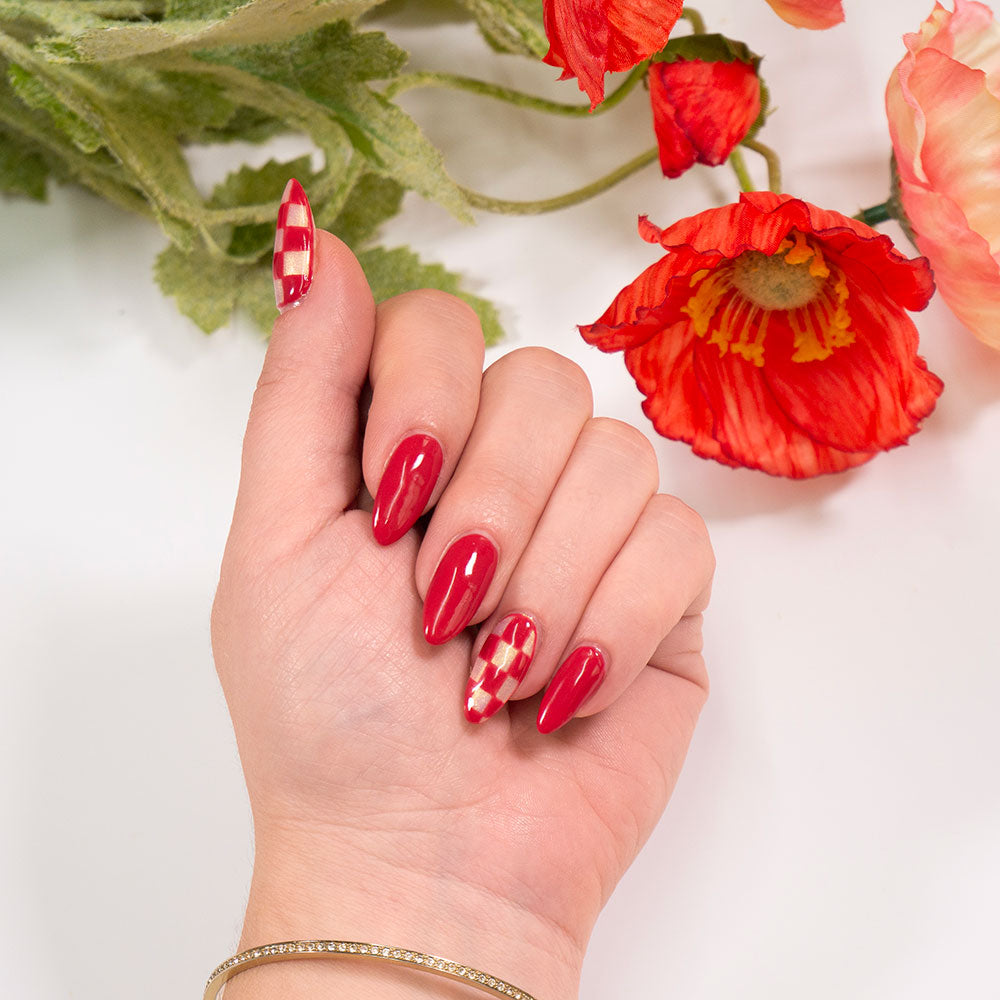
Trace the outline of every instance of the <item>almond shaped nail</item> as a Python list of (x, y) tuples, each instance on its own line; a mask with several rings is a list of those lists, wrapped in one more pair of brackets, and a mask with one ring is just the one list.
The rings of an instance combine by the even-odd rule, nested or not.
[(397, 446), (386, 465), (375, 496), (372, 525), (373, 535), (380, 544), (388, 545), (402, 537), (413, 525), (424, 511), (437, 482), (443, 463), (442, 447), (435, 438), (426, 434), (415, 434), (406, 438)]
[(313, 279), (315, 230), (311, 208), (304, 190), (296, 179), (291, 178), (286, 185), (279, 208), (274, 244), (273, 267), (274, 290), (277, 308), (283, 312), (298, 304), (308, 291)]
[(461, 537), (451, 544), (442, 557), (429, 585), (424, 608), (424, 632), (426, 640), (433, 645), (443, 644), (458, 634), (471, 622), (489, 587), (496, 569), (499, 555), (496, 545), (483, 535), (473, 533)]
[(582, 645), (573, 650), (555, 673), (543, 697), (536, 723), (539, 732), (546, 734), (552, 733), (570, 721), (577, 712), (602, 683), (606, 674), (606, 660), (600, 649), (592, 645)]
[(514, 693), (526, 674), (534, 655), (537, 639), (537, 632), (534, 622), (524, 614), (514, 613), (505, 617), (488, 636), (475, 660), (466, 689), (465, 716), (471, 723), (482, 723), (501, 709)]

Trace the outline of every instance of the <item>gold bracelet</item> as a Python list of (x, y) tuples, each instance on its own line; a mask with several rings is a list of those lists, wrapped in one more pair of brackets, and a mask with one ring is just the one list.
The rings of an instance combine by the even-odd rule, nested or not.
[(207, 982), (203, 1000), (214, 1000), (226, 982), (240, 972), (266, 963), (315, 958), (363, 958), (412, 967), (442, 977), (463, 982), (482, 991), (514, 1000), (536, 1000), (530, 994), (505, 981), (476, 969), (436, 956), (389, 946), (358, 942), (327, 940), (310, 940), (270, 944), (246, 950), (232, 957), (215, 969)]

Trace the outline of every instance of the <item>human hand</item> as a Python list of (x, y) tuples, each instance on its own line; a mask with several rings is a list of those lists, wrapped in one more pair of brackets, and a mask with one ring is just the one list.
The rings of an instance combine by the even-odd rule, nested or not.
[[(335, 937), (391, 943), (452, 957), (505, 977), (547, 1000), (575, 997), (584, 949), (597, 914), (656, 823), (674, 784), (708, 686), (701, 651), (701, 613), (707, 603), (714, 560), (700, 518), (677, 500), (658, 494), (655, 454), (641, 433), (619, 422), (591, 418), (590, 386), (577, 366), (548, 350), (527, 348), (503, 357), (482, 374), (482, 338), (475, 316), (463, 303), (440, 293), (409, 293), (375, 307), (361, 270), (345, 246), (317, 232), (315, 279), (307, 297), (276, 323), (248, 423), (239, 493), (213, 614), (213, 647), (236, 733), (254, 817), (256, 862), (241, 947), (294, 938)], [(229, 996), (465, 997), (468, 990), (401, 970), (334, 962), (269, 965), (232, 980)], [(370, 515), (357, 506), (362, 481), (374, 495), (395, 446), (414, 433), (431, 434), (442, 446), (443, 466), (428, 504), (435, 509), (422, 539), (415, 529), (385, 547), (374, 540)], [(479, 533), (496, 548), (497, 567), (471, 620), (483, 626), (432, 646), (424, 637), (422, 605), (436, 567), (453, 540)], [(466, 720), (463, 695), (474, 654), (492, 629), (511, 612), (529, 615), (538, 631), (534, 658), (507, 707), (479, 726)], [(607, 674), (565, 726), (545, 735), (536, 727), (537, 696), (572, 650), (593, 644)], [(563, 720), (601, 672), (590, 655), (588, 681), (550, 701), (545, 729)], [(372, 404), (362, 431), (360, 401), (369, 378)], [(449, 616), (430, 611), (432, 631)]]

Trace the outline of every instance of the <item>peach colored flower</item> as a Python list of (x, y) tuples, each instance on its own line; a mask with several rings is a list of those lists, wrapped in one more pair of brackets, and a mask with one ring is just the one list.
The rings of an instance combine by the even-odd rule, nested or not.
[(955, 314), (979, 339), (1000, 350), (1000, 27), (987, 6), (971, 0), (956, 0), (954, 13), (937, 4), (918, 32), (904, 37), (908, 53), (893, 72), (887, 88), (886, 105), (899, 178), (899, 197), (921, 253), (931, 261), (939, 290)]
[(766, 0), (781, 18), (794, 26), (815, 29), (823, 29), (831, 27), (844, 21), (843, 7), (840, 0)]

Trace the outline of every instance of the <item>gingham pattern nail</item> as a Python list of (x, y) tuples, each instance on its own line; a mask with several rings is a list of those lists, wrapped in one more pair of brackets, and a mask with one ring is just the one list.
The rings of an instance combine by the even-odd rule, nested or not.
[(278, 309), (282, 312), (297, 304), (309, 289), (313, 276), (313, 255), (315, 232), (310, 205), (303, 189), (297, 180), (292, 177), (287, 183), (279, 209), (274, 245), (273, 270), (275, 297)]
[(467, 687), (465, 713), (469, 722), (480, 723), (489, 718), (502, 708), (514, 693), (526, 674), (536, 647), (537, 631), (532, 620), (523, 614), (515, 613), (504, 618), (486, 640), (475, 661)]

